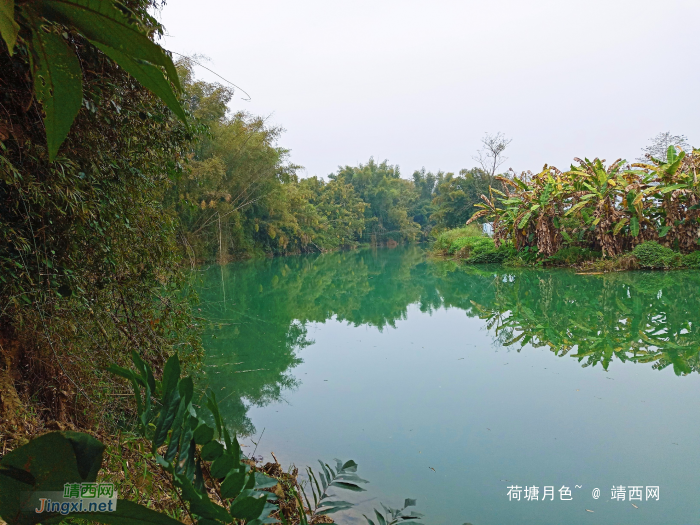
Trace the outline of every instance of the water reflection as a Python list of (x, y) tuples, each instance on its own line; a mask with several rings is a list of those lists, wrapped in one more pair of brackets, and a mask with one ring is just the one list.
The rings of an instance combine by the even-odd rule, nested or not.
[(335, 319), (355, 326), (370, 325), (381, 330), (394, 328), (397, 320), (406, 319), (408, 305), (418, 304), (423, 313), (446, 307), (460, 308), (471, 318), (481, 318), (498, 346), (521, 350), (527, 346), (548, 347), (558, 356), (578, 359), (584, 366), (607, 370), (614, 361), (648, 363), (655, 369), (671, 368), (678, 376), (699, 370), (700, 330), (696, 319), (700, 310), (700, 274), (696, 272), (638, 272), (586, 276), (563, 270), (550, 271), (493, 267), (467, 267), (448, 262), (428, 261), (422, 248), (413, 246), (389, 250), (367, 250), (240, 262), (223, 267), (213, 267), (202, 273), (200, 291), (202, 313), (209, 326), (204, 339), (207, 350), (206, 369), (210, 387), (222, 394), (222, 409), (235, 431), (250, 435), (256, 431), (246, 414), (250, 405), (260, 406), (283, 399), (283, 392), (299, 385), (290, 371), (301, 362), (300, 350), (313, 343), (307, 331), (309, 324)]

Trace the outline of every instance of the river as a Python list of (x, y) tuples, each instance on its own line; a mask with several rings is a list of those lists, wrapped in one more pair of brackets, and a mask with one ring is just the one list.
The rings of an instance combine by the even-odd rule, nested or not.
[[(429, 259), (419, 246), (244, 261), (201, 270), (199, 288), (202, 316), (207, 320), (205, 372), (208, 387), (216, 391), (225, 420), (243, 437), (244, 451), (271, 460), (270, 451), (284, 464), (318, 467), (318, 458), (334, 465), (333, 457), (358, 462), (358, 475), (370, 481), (365, 492), (354, 495), (359, 507), (335, 516), (339, 523), (366, 523), (360, 515), (383, 503), (396, 507), (406, 498), (416, 498), (425, 525), (470, 524), (478, 525), (677, 524), (697, 523), (700, 518), (700, 452), (695, 444), (700, 436), (700, 360), (700, 272), (635, 272), (582, 276), (568, 270), (509, 269), (489, 266), (472, 267)], [(525, 499), (524, 487), (539, 487), (538, 500)], [(543, 500), (545, 487), (552, 487), (553, 497)]]

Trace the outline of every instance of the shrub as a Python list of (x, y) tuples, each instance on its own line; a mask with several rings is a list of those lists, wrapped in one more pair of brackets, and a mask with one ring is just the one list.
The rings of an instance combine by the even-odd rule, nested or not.
[(461, 238), (486, 238), (479, 224), (471, 224), (464, 227), (444, 231), (438, 235), (432, 249), (436, 251), (446, 253), (454, 253), (449, 251), (454, 241)]
[(700, 269), (700, 251), (695, 251), (683, 256), (682, 262), (683, 266), (688, 267), (686, 268)]
[(492, 250), (494, 249), (494, 241), (487, 237), (465, 237), (454, 240), (448, 251), (449, 254), (456, 254), (461, 258), (467, 258), (476, 253)]
[(505, 244), (497, 248), (494, 247), (488, 250), (484, 250), (480, 251), (474, 250), (466, 262), (473, 264), (485, 264), (502, 263), (516, 256), (517, 252), (513, 246), (509, 244)]
[(676, 267), (680, 265), (682, 256), (676, 252), (653, 241), (650, 241), (639, 244), (634, 248), (633, 253), (637, 259), (642, 268), (660, 269)]

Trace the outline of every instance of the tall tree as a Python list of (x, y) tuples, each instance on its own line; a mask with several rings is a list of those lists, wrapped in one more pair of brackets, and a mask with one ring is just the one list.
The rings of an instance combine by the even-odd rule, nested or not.
[(508, 158), (504, 156), (504, 152), (513, 139), (508, 139), (503, 133), (499, 132), (493, 135), (487, 132), (481, 140), (482, 145), (473, 159), (478, 162), (484, 172), (494, 177), (498, 169)]
[(667, 153), (669, 146), (675, 146), (689, 154), (692, 150), (685, 135), (674, 135), (667, 131), (658, 134), (649, 140), (650, 144), (642, 148), (643, 155), (637, 159), (641, 162), (647, 162), (651, 157), (666, 163), (667, 157)]

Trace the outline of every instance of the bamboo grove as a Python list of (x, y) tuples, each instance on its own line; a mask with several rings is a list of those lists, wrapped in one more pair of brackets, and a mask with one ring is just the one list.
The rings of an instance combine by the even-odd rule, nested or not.
[(646, 163), (629, 164), (620, 159), (607, 166), (603, 160), (574, 159), (578, 164), (563, 172), (552, 166), (545, 166), (538, 175), (527, 172), (512, 178), (504, 176), (496, 177), (502, 184), (502, 190), (491, 186), (488, 196), (482, 195), (483, 202), (476, 205), (479, 209), (466, 224), (484, 218), (492, 221), (496, 246), (510, 241), (518, 251), (535, 248), (540, 255), (551, 256), (564, 246), (577, 246), (601, 252), (603, 256), (614, 257), (631, 250), (641, 242), (654, 241), (684, 253), (697, 250), (700, 231), (700, 188), (696, 171), (700, 163), (700, 149), (687, 154), (675, 146), (669, 146), (666, 160), (648, 156)]

